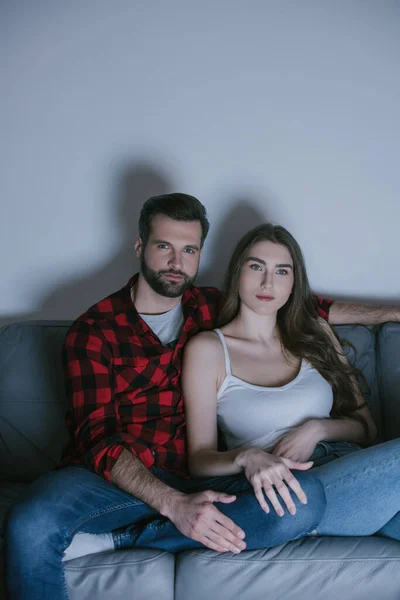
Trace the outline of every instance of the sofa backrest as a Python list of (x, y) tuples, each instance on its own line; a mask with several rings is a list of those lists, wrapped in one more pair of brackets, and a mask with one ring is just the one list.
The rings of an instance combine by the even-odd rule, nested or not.
[[(52, 469), (57, 464), (67, 437), (65, 423), (66, 402), (61, 361), (62, 345), (70, 323), (66, 321), (29, 321), (0, 327), (0, 479), (12, 481), (30, 481)], [(340, 337), (352, 343), (356, 350), (356, 364), (363, 372), (370, 390), (366, 397), (383, 439), (400, 436), (400, 324), (388, 324), (380, 328), (368, 328), (360, 326), (345, 326), (336, 328)], [(348, 358), (354, 358), (352, 349)]]
[(400, 437), (400, 323), (386, 323), (383, 327), (379, 328), (377, 335), (377, 371), (380, 391), (382, 419), (385, 439), (392, 439)]
[(363, 376), (359, 382), (378, 429), (380, 440), (385, 437), (382, 419), (382, 414), (379, 387), (379, 380), (377, 370), (376, 341), (376, 327), (370, 328), (358, 325), (348, 325), (346, 326), (338, 326), (334, 328), (342, 343), (346, 355), (350, 363), (362, 372)]
[(62, 345), (70, 324), (66, 321), (29, 321), (5, 326), (0, 329), (0, 479), (12, 481), (31, 481), (52, 469), (57, 464), (64, 444), (67, 438), (65, 424), (66, 401), (61, 360)]

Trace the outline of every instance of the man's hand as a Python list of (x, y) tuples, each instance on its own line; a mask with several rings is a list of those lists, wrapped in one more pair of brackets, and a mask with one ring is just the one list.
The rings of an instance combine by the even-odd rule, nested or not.
[(186, 536), (199, 542), (210, 549), (219, 552), (232, 552), (237, 554), (246, 548), (246, 543), (242, 540), (245, 536), (244, 532), (214, 506), (214, 502), (230, 503), (235, 501), (236, 497), (225, 493), (208, 490), (202, 492), (190, 494), (178, 494), (171, 502), (171, 496), (168, 501), (169, 507), (163, 513), (172, 521), (179, 531)]
[(298, 427), (294, 428), (280, 439), (271, 452), (274, 455), (301, 462), (308, 461), (310, 457), (313, 453), (318, 442), (322, 439), (321, 437), (320, 428), (317, 420), (311, 420)]
[(233, 503), (237, 497), (225, 493), (208, 490), (203, 492), (191, 494), (185, 494), (166, 485), (146, 468), (137, 457), (124, 450), (118, 459), (111, 472), (111, 479), (112, 483), (144, 502), (169, 519), (182, 534), (201, 543), (208, 548), (220, 552), (225, 552), (229, 551), (237, 553), (244, 549), (247, 545), (243, 542), (244, 532), (214, 506), (212, 502)]
[(278, 492), (281, 498), (285, 504), (290, 514), (294, 515), (296, 512), (296, 508), (288, 488), (290, 487), (303, 504), (307, 503), (306, 495), (297, 479), (296, 479), (290, 469), (307, 470), (312, 466), (312, 462), (303, 463), (294, 461), (286, 458), (275, 456), (257, 448), (251, 448), (246, 450), (240, 455), (236, 459), (238, 465), (242, 467), (247, 479), (252, 485), (257, 499), (261, 507), (266, 513), (271, 512), (263, 494), (269, 499), (271, 504), (279, 516), (284, 516), (284, 511), (280, 503), (276, 492)]

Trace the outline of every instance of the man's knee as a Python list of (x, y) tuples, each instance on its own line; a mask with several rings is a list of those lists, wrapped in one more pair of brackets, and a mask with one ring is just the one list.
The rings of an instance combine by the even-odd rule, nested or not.
[(57, 537), (60, 529), (60, 524), (57, 520), (57, 515), (54, 506), (50, 506), (47, 502), (41, 502), (27, 498), (13, 505), (6, 518), (5, 527), (5, 533), (6, 545), (14, 552), (25, 549), (29, 549), (29, 553), (33, 555), (41, 547)]

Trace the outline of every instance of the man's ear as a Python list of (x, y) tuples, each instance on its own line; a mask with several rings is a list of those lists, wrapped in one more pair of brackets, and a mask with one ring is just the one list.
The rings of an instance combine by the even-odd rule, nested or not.
[(138, 236), (134, 245), (135, 250), (138, 257), (141, 255), (143, 249), (143, 245), (142, 240), (140, 236)]

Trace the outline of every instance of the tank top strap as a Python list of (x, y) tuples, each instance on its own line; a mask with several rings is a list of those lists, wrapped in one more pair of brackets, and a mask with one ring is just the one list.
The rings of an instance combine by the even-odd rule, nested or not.
[(223, 347), (224, 352), (225, 362), (226, 376), (230, 376), (231, 374), (231, 365), (227, 346), (224, 334), (222, 333), (220, 329), (213, 330), (217, 333), (219, 337)]

